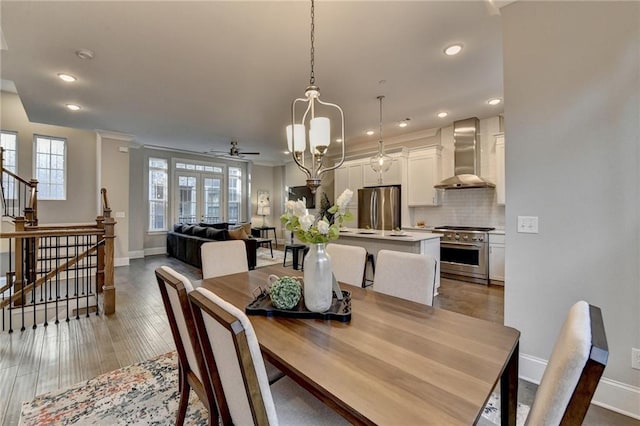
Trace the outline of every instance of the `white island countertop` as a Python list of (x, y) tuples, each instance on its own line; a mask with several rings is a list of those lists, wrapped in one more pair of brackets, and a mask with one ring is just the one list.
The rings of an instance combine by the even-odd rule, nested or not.
[(349, 229), (340, 231), (340, 238), (347, 237), (380, 240), (385, 240), (401, 242), (404, 241), (413, 243), (425, 240), (436, 239), (441, 239), (442, 234), (427, 232), (415, 232), (382, 230), (360, 229)]

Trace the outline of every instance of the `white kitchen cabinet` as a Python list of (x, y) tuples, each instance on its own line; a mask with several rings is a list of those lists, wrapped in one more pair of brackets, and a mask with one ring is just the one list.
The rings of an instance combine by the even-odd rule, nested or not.
[(402, 158), (394, 155), (390, 168), (387, 172), (383, 173), (383, 181), (381, 185), (378, 181), (378, 174), (370, 167), (370, 158), (363, 162), (363, 168), (364, 186), (391, 185), (402, 185)]
[(440, 147), (433, 147), (428, 149), (424, 150), (410, 152), (408, 160), (408, 173), (407, 192), (408, 204), (410, 207), (419, 206), (435, 206), (440, 204), (440, 200), (439, 191), (433, 187), (441, 181), (441, 160)]
[(336, 198), (347, 188), (354, 192), (354, 194), (348, 206), (357, 209), (357, 190), (363, 187), (363, 165), (361, 161), (356, 162), (346, 162), (339, 168), (334, 171), (334, 192)]
[(504, 235), (498, 234), (489, 234), (489, 277), (492, 284), (504, 285), (505, 275), (505, 240)]
[(496, 135), (496, 143), (495, 147), (496, 157), (496, 199), (498, 205), (505, 205), (505, 143), (504, 134)]

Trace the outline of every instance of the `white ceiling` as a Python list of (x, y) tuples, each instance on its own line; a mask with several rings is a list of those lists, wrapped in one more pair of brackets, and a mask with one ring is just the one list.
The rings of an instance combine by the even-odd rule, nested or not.
[[(116, 2), (2, 1), (1, 6), (1, 26), (8, 48), (1, 53), (1, 79), (13, 81), (31, 121), (87, 129), (99, 129), (132, 134), (138, 143), (165, 146), (200, 152), (212, 149), (228, 149), (231, 138), (238, 138), (241, 151), (262, 151), (259, 162), (279, 164), (287, 160), (284, 127), (290, 120), (291, 100), (302, 96), (309, 81), (309, 56), (310, 2), (259, 1), (201, 2), (166, 1)], [(316, 84), (321, 88), (321, 99), (339, 104), (345, 111), (347, 144), (376, 139), (379, 117), (377, 95), (385, 95), (385, 138), (418, 130), (447, 126), (454, 120), (471, 116), (488, 117), (502, 112), (502, 105), (493, 108), (485, 103), (491, 97), (503, 97), (501, 20), (490, 1), (399, 2), (395, 1), (363, 2), (317, 1), (316, 6)], [(459, 56), (448, 57), (441, 52), (444, 46), (461, 41), (465, 48)], [(74, 52), (81, 47), (95, 51), (94, 60), (80, 60)], [(68, 85), (55, 76), (62, 71), (78, 77), (78, 81)], [(81, 105), (83, 110), (73, 113), (63, 106), (69, 102)], [(410, 117), (410, 126), (402, 130), (396, 123)], [(445, 120), (435, 117), (438, 111), (450, 112)], [(376, 129), (376, 136), (363, 136), (366, 129)]]

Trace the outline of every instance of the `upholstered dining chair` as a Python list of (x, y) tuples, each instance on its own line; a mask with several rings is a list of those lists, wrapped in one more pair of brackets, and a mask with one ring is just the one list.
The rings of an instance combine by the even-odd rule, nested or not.
[(193, 289), (191, 281), (168, 266), (163, 266), (155, 270), (156, 276), (165, 309), (169, 322), (179, 360), (179, 377), (180, 397), (176, 421), (176, 425), (183, 425), (188, 404), (190, 388), (194, 390), (208, 411), (208, 425), (217, 424), (218, 414), (214, 391), (206, 373), (207, 368), (204, 362), (192, 314), (188, 295)]
[(206, 243), (202, 244), (201, 249), (202, 269), (203, 279), (243, 272), (248, 272), (248, 265), (245, 244), (242, 240), (230, 240), (226, 241), (219, 241)]
[(546, 367), (526, 422), (527, 425), (568, 425), (581, 424), (587, 412), (589, 405), (608, 360), (608, 348), (601, 309), (584, 301), (579, 301), (571, 307), (558, 336), (548, 363)]
[(327, 244), (326, 250), (331, 258), (332, 269), (336, 280), (356, 286), (362, 286), (364, 282), (364, 273), (367, 256), (367, 251), (362, 247), (338, 244)]
[(433, 302), (433, 297), (436, 274), (437, 260), (431, 256), (426, 255), (385, 250), (380, 250), (377, 256), (373, 290), (379, 292), (431, 306)]
[(252, 325), (247, 316), (237, 308), (205, 288), (199, 288), (190, 294), (195, 320), (202, 345), (204, 357), (209, 368), (209, 378), (217, 394), (222, 425), (338, 425), (349, 423), (292, 380), (286, 377), (269, 387), (259, 344)]

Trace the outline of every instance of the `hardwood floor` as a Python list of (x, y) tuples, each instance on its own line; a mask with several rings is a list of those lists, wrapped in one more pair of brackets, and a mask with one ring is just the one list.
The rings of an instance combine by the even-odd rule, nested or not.
[[(65, 387), (115, 369), (150, 358), (175, 349), (153, 271), (161, 265), (168, 265), (193, 280), (202, 278), (199, 270), (174, 259), (163, 256), (153, 256), (132, 261), (130, 266), (116, 268), (117, 314), (110, 316), (96, 315), (46, 327), (41, 326), (21, 332), (0, 333), (0, 423), (4, 425), (16, 425), (19, 419), (21, 402), (32, 399), (38, 394)], [(434, 306), (497, 322), (503, 323), (503, 288), (498, 286), (485, 286), (443, 279), (439, 296), (434, 299)], [(640, 425), (640, 421), (591, 405), (585, 425)], [(530, 405), (536, 390), (535, 385), (520, 381), (519, 400)]]

